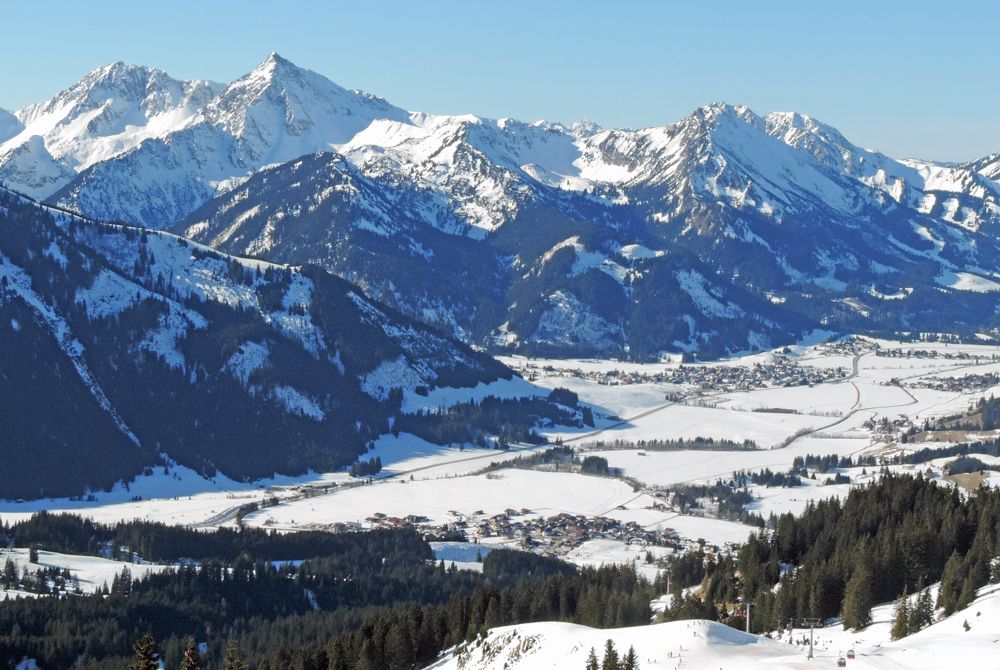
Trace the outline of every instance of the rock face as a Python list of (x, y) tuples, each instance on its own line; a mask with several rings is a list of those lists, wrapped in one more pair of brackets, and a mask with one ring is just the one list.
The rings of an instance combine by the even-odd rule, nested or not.
[[(318, 264), (355, 282), (370, 296), (484, 348), (558, 355), (625, 354), (651, 356), (663, 351), (695, 351), (708, 356), (787, 343), (814, 329), (867, 332), (957, 330), (971, 335), (996, 326), (995, 291), (1000, 289), (1000, 192), (996, 154), (966, 165), (895, 159), (855, 146), (833, 127), (795, 113), (756, 114), (745, 107), (715, 103), (669, 126), (633, 130), (410, 113), (365, 93), (349, 91), (274, 54), (250, 73), (225, 87), (203, 82), (176, 82), (159, 71), (116, 65), (97, 71), (53, 101), (15, 113), (23, 130), (0, 146), (0, 181), (94, 216), (172, 230), (224, 251), (284, 262)], [(72, 140), (66, 130), (42, 132), (42, 120), (69, 109), (100, 109), (92, 129)], [(124, 115), (141, 122), (122, 126)]]
[(128, 479), (148, 467), (178, 462), (208, 476), (218, 472), (240, 480), (350, 464), (372, 438), (389, 430), (388, 421), (398, 410), (388, 392), (393, 387), (470, 386), (513, 374), (496, 361), (370, 300), (349, 283), (317, 268), (292, 267), (232, 257), (168, 233), (95, 222), (48, 209), (0, 188), (0, 397), (4, 398), (0, 422), (0, 498), (73, 495)]

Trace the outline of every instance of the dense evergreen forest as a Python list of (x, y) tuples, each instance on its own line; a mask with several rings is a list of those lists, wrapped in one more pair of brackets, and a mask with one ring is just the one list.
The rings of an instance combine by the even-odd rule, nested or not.
[(0, 603), (0, 664), (15, 665), (24, 658), (35, 658), (43, 668), (124, 668), (138, 639), (150, 633), (167, 668), (179, 668), (191, 638), (207, 644), (202, 655), (205, 667), (224, 667), (228, 641), (238, 639), (241, 660), (256, 668), (407, 668), (432, 660), (443, 649), (474, 637), (492, 625), (555, 619), (601, 626), (636, 625), (650, 621), (649, 603), (657, 589), (625, 567), (579, 570), (560, 561), (523, 552), (496, 550), (485, 556), (482, 573), (452, 570), (434, 561), (430, 546), (413, 531), (377, 531), (349, 534), (307, 533), (280, 535), (257, 530), (202, 532), (137, 521), (108, 527), (69, 516), (39, 514), (27, 522), (0, 528), (0, 541), (66, 552), (113, 553), (179, 563), (177, 568), (138, 581), (125, 572), (96, 595), (14, 600)]
[[(972, 602), (977, 589), (992, 581), (1000, 581), (1000, 492), (984, 488), (966, 497), (955, 488), (944, 486), (922, 476), (902, 476), (884, 472), (877, 483), (852, 490), (845, 500), (830, 499), (810, 505), (800, 517), (788, 513), (769, 520), (769, 528), (750, 536), (735, 556), (723, 556), (716, 562), (709, 561), (703, 575), (705, 611), (742, 628), (742, 602), (753, 601), (751, 629), (759, 633), (777, 629), (806, 617), (842, 617), (845, 628), (862, 628), (870, 623), (872, 606), (909, 594), (923, 593), (926, 586), (942, 581), (937, 605), (948, 615)], [(671, 611), (667, 617), (684, 618), (684, 612)]]
[(580, 405), (576, 393), (557, 387), (545, 398), (500, 398), (490, 395), (478, 402), (472, 401), (456, 404), (448, 408), (412, 414), (401, 414), (396, 417), (392, 432), (397, 435), (401, 432), (412, 433), (434, 444), (474, 444), (481, 447), (488, 446), (491, 434), (497, 436), (496, 446), (503, 448), (514, 442), (525, 442), (531, 444), (542, 444), (547, 441), (534, 430), (536, 423), (551, 426), (555, 424), (578, 427), (595, 425), (592, 410), (586, 406)]

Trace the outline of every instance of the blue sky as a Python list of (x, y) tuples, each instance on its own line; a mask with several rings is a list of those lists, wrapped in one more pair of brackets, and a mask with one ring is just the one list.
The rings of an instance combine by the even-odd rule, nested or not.
[(721, 100), (748, 105), (758, 112), (796, 110), (838, 126), (853, 142), (895, 155), (962, 161), (1000, 150), (1000, 68), (997, 63), (1000, 2), (878, 0), (838, 2), (770, 0), (702, 2), (466, 1), (242, 2), (140, 2), (3, 1), (0, 11), (5, 28), (0, 45), (0, 107), (12, 109), (50, 97), (95, 67), (117, 60), (160, 67), (176, 77), (229, 81), (248, 71), (272, 50), (347, 87), (364, 89), (414, 111), (570, 121), (585, 117), (609, 127), (639, 127), (673, 122), (701, 105)]

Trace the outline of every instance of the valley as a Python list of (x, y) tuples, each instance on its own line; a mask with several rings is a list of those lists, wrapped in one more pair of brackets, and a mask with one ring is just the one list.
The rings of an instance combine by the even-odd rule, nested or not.
[[(468, 390), (440, 388), (425, 396), (406, 395), (409, 411), (465, 400), (468, 395), (549, 393), (554, 388), (570, 389), (595, 410), (596, 427), (567, 430), (557, 426), (539, 430), (550, 442), (540, 445), (514, 444), (507, 450), (435, 445), (409, 434), (379, 436), (366, 458), (381, 458), (382, 472), (361, 480), (341, 471), (271, 479), (242, 484), (220, 477), (210, 480), (175, 465), (141, 477), (108, 493), (94, 492), (95, 501), (48, 500), (0, 503), (0, 517), (10, 522), (26, 518), (35, 510), (71, 511), (105, 523), (140, 518), (205, 528), (236, 525), (239, 509), (254, 502), (262, 507), (240, 516), (239, 524), (278, 530), (356, 530), (389, 525), (413, 526), (433, 534), (460, 534), (464, 541), (527, 547), (549, 554), (548, 544), (540, 534), (478, 537), (478, 523), (518, 510), (509, 520), (521, 523), (558, 516), (608, 517), (672, 539), (677, 548), (703, 540), (718, 546), (742, 542), (754, 528), (738, 522), (689, 515), (665, 502), (673, 488), (730, 479), (735, 471), (786, 471), (807, 455), (886, 460), (908, 451), (993, 437), (993, 431), (956, 433), (937, 443), (931, 433), (912, 443), (901, 442), (901, 433), (943, 417), (963, 413), (978, 400), (996, 393), (998, 386), (965, 393), (926, 387), (925, 381), (1000, 371), (1000, 347), (849, 338), (828, 344), (806, 345), (730, 359), (709, 365), (712, 379), (726, 372), (734, 379), (755, 370), (779, 369), (792, 363), (803, 370), (841, 371), (825, 382), (785, 387), (785, 376), (762, 380), (754, 390), (712, 389), (699, 382), (656, 384), (644, 380), (688, 368), (687, 375), (697, 378), (696, 366), (681, 363), (633, 364), (591, 360), (503, 359), (507, 365), (533, 381), (517, 384), (501, 381)], [(772, 513), (801, 512), (809, 502), (845, 493), (877, 476), (874, 467), (838, 468), (852, 483), (825, 486), (808, 478), (793, 488), (750, 486), (754, 499), (745, 508), (766, 518)], [(529, 469), (503, 466), (555, 445), (568, 445), (580, 456), (600, 456), (624, 479), (558, 471), (540, 466)], [(944, 458), (927, 463), (940, 477)], [(914, 466), (889, 465), (893, 471), (915, 472)], [(696, 438), (720, 439), (720, 444), (696, 444)], [(729, 449), (722, 440), (753, 443)], [(1000, 481), (988, 474), (985, 486)], [(655, 441), (681, 441), (660, 447)]]
[[(1000, 655), (1000, 166), (987, 46), (995, 7), (880, 8), (762, 12), (748, 5), (638, 3), (632, 7), (543, 4), (437, 7), (293, 2), (244, 10), (181, 3), (156, 10), (65, 6), (29, 21), (30, 6), (4, 7), (7, 63), (0, 110), (0, 669), (34, 670), (623, 670), (985, 667)], [(962, 47), (900, 56), (902, 46), (933, 44), (957, 35)], [(390, 98), (341, 84), (369, 82)], [(578, 119), (590, 109), (609, 123)]]
[[(648, 364), (593, 360), (506, 358), (504, 364), (524, 375), (525, 381), (495, 381), (469, 389), (438, 388), (426, 395), (406, 395), (409, 410), (496, 393), (539, 394), (569, 388), (594, 410), (595, 426), (569, 430), (555, 426), (541, 429), (546, 445), (513, 444), (507, 449), (434, 445), (408, 433), (380, 436), (367, 456), (381, 459), (382, 471), (367, 478), (338, 471), (239, 483), (220, 476), (210, 479), (173, 464), (86, 500), (0, 501), (0, 520), (9, 525), (28, 521), (37, 510), (72, 513), (104, 524), (152, 521), (210, 532), (217, 528), (254, 528), (284, 534), (321, 531), (349, 536), (361, 531), (414, 529), (430, 539), (434, 557), (444, 565), (477, 574), (492, 551), (511, 548), (560, 559), (584, 568), (630, 565), (646, 580), (661, 580), (689, 551), (731, 557), (757, 528), (748, 514), (770, 524), (782, 514), (800, 514), (829, 497), (844, 500), (854, 487), (865, 487), (890, 474), (922, 474), (946, 488), (966, 486), (948, 471), (956, 445), (994, 440), (995, 429), (927, 430), (946, 417), (959, 417), (998, 390), (996, 386), (956, 392), (933, 380), (989, 375), (1000, 368), (1000, 347), (936, 342), (904, 342), (851, 337), (726, 359), (702, 369), (679, 361)], [(534, 623), (490, 630), (487, 636), (455, 646), (428, 668), (547, 668), (551, 654), (581, 667), (591, 646), (600, 652), (609, 638), (623, 651), (634, 645), (642, 668), (673, 667), (806, 667), (803, 629), (774, 631), (774, 640), (740, 633), (719, 623), (675, 621), (636, 628), (598, 630), (569, 624)], [(980, 631), (990, 627), (998, 596), (991, 586), (971, 606), (915, 636), (893, 642), (888, 634), (894, 603), (875, 607), (872, 625), (857, 633), (844, 632), (837, 621), (827, 621), (816, 633), (816, 660), (831, 664), (849, 648), (857, 651), (856, 667), (935, 667), (942, 645), (952, 644), (958, 620), (975, 619), (967, 653), (974, 659), (992, 644)], [(107, 584), (127, 565), (135, 578), (184, 564), (40, 553), (39, 566), (64, 566), (85, 593)], [(604, 477), (581, 473), (572, 460), (544, 460), (543, 455), (563, 448), (577, 459), (602, 458), (610, 470)], [(740, 471), (750, 478), (730, 490), (748, 494), (734, 509), (717, 490), (706, 497), (696, 489), (732, 480)], [(761, 374), (794, 368), (827, 380), (789, 387), (787, 373)], [(797, 481), (779, 485), (754, 481), (752, 473), (796, 473)], [(1000, 486), (1000, 474), (989, 469), (976, 481), (986, 488)], [(755, 387), (744, 391), (728, 382), (757, 374)], [(927, 448), (932, 452), (911, 465), (898, 459)], [(13, 587), (3, 597), (41, 597)], [(657, 383), (650, 379), (681, 376), (694, 381)], [(981, 453), (975, 457), (1000, 467), (1000, 457)], [(926, 648), (919, 663), (911, 657)]]

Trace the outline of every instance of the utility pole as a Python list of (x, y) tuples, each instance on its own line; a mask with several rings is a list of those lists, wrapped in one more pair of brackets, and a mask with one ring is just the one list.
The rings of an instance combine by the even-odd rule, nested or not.
[(809, 626), (810, 630), (810, 647), (808, 657), (810, 659), (814, 658), (813, 650), (814, 638), (814, 627), (823, 621), (819, 618), (809, 617), (811, 618), (803, 618), (802, 622), (804, 626)]

